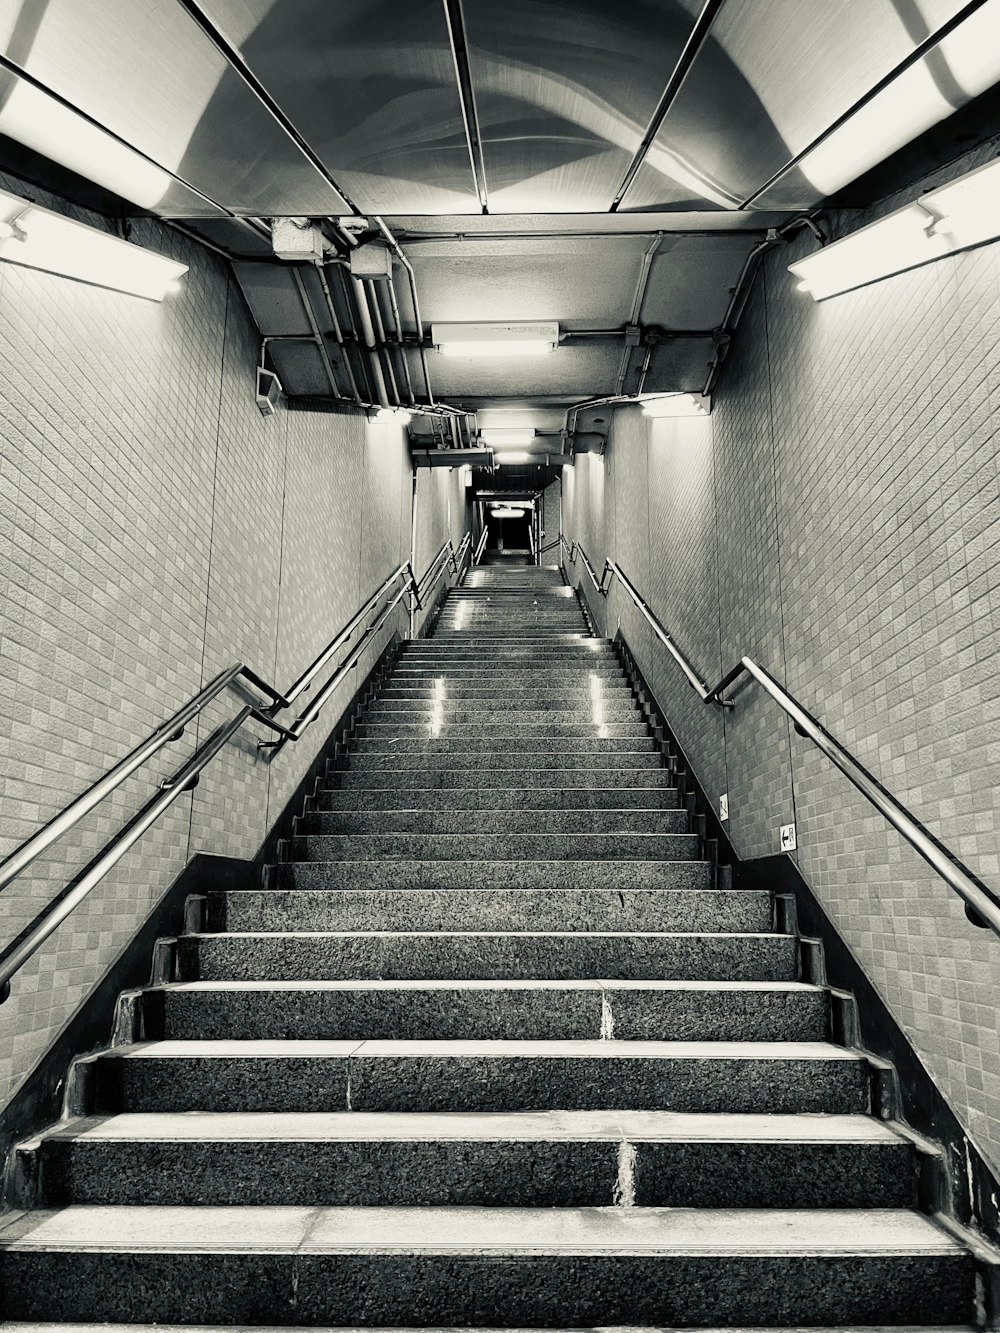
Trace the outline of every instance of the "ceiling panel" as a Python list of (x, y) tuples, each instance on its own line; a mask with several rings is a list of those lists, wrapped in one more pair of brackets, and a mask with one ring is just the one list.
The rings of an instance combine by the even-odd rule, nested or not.
[(425, 321), (528, 320), (558, 320), (563, 329), (616, 326), (625, 322), (630, 311), (646, 240), (641, 236), (590, 239), (511, 239), (411, 242), (406, 248), (417, 277), (422, 315)]
[(643, 393), (664, 392), (701, 392), (704, 387), (714, 353), (714, 342), (709, 338), (695, 339), (672, 339), (656, 346), (643, 386)]
[(712, 329), (720, 324), (746, 258), (757, 238), (723, 235), (716, 237), (662, 237), (651, 267), (648, 283), (640, 314), (640, 322), (645, 325), (657, 325), (670, 329)]
[(362, 210), (376, 212), (461, 213), (479, 210), (442, 0), (234, 0), (200, 0), (202, 10), (234, 46), (343, 189)]
[(595, 342), (562, 346), (553, 354), (528, 360), (491, 361), (446, 357), (434, 351), (427, 353), (431, 377), (436, 397), (449, 401), (466, 398), (480, 400), (491, 397), (528, 399), (550, 395), (575, 399), (606, 393), (613, 389), (622, 352), (617, 342)]
[(788, 218), (788, 212), (678, 212), (648, 212), (640, 215), (616, 213), (591, 214), (531, 214), (425, 217), (417, 215), (395, 215), (386, 219), (398, 239), (425, 237), (540, 235), (651, 235), (657, 233), (759, 231), (778, 226)]
[(287, 335), (310, 335), (311, 326), (289, 267), (270, 263), (237, 262), (232, 266), (259, 330), (264, 336)]
[[(690, 12), (677, 0), (633, 0), (627, 5), (608, 5), (605, 0), (575, 0), (571, 7), (548, 0), (464, 0), (470, 68), (475, 91), (491, 213), (606, 211), (638, 146), (693, 24)], [(703, 197), (687, 175), (671, 181), (670, 201), (704, 207)]]
[(246, 215), (325, 214), (345, 212), (348, 204), (324, 179), (175, 0), (69, 0), (0, 0), (0, 49), (12, 62), (153, 160), (231, 211)]
[[(927, 36), (960, 10), (965, 0), (810, 0), (766, 0), (727, 0), (621, 206), (629, 210), (662, 207), (672, 199), (674, 162), (679, 158), (695, 165), (718, 198), (742, 202), (885, 76)], [(827, 192), (814, 190), (808, 204)]]

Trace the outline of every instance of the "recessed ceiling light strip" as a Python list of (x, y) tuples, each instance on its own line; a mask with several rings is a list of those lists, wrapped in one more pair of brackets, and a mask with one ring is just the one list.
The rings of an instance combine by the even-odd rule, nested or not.
[(920, 61), (954, 31), (991, 0), (970, 0), (955, 15), (916, 46), (906, 57), (813, 140), (798, 152), (760, 187), (738, 205), (740, 209), (746, 209), (778, 183), (809, 154), (822, 144), (910, 68)]

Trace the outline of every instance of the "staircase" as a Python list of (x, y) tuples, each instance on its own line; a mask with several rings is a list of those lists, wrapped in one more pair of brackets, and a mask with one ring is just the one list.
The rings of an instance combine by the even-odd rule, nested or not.
[(447, 599), (434, 637), (412, 642), (358, 728), (356, 743), (309, 803), (288, 858), (261, 890), (210, 894), (199, 927), (176, 941), (172, 978), (122, 1000), (133, 1040), (77, 1062), (70, 1097), (74, 1116), (20, 1149), (13, 1178), (23, 1206), (0, 1226), (0, 1279), (8, 1322), (484, 1327), (966, 1325), (974, 1318), (974, 1262), (966, 1248), (916, 1208), (917, 1151), (911, 1139), (870, 1115), (866, 1060), (830, 1042), (827, 992), (799, 980), (798, 941), (774, 930), (770, 894), (719, 890), (610, 645), (589, 635), (577, 601), (557, 571), (506, 563), (478, 568)]

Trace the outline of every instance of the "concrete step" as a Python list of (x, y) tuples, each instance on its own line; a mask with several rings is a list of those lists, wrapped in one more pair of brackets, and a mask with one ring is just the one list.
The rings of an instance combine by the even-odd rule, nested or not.
[(494, 728), (492, 736), (437, 737), (401, 736), (395, 740), (391, 735), (383, 739), (370, 736), (362, 736), (363, 743), (350, 751), (351, 761), (358, 765), (384, 763), (387, 754), (402, 760), (403, 756), (420, 757), (425, 765), (435, 755), (448, 767), (460, 762), (460, 756), (468, 756), (470, 763), (487, 767), (527, 766), (517, 762), (520, 756), (531, 756), (531, 767), (543, 760), (551, 767), (564, 767), (568, 756), (588, 756), (582, 762), (589, 765), (608, 755), (617, 767), (621, 756), (628, 755), (630, 765), (635, 754), (645, 751), (660, 764), (660, 754), (654, 751), (654, 740), (647, 734), (605, 738), (593, 735), (540, 736), (535, 733), (514, 737), (499, 734)]
[(499, 711), (474, 721), (454, 721), (442, 710), (442, 718), (434, 725), (414, 719), (409, 721), (366, 718), (355, 726), (355, 734), (359, 741), (391, 742), (398, 745), (396, 738), (422, 741), (430, 739), (460, 745), (471, 743), (483, 749), (503, 748), (511, 741), (523, 742), (517, 748), (564, 749), (556, 743), (563, 740), (582, 742), (592, 740), (642, 740), (650, 737), (649, 727), (639, 714), (633, 714), (635, 720), (610, 719), (605, 722), (577, 715), (568, 721), (538, 720), (521, 721), (516, 712), (506, 713)]
[(440, 788), (410, 788), (403, 793), (399, 788), (351, 789), (336, 788), (324, 789), (315, 797), (311, 808), (315, 811), (362, 811), (370, 813), (402, 806), (415, 810), (438, 811), (443, 806), (456, 812), (488, 812), (496, 810), (538, 812), (585, 810), (598, 813), (608, 810), (675, 810), (679, 803), (678, 790), (668, 787), (534, 787), (530, 789), (509, 786), (496, 788), (458, 787), (450, 789), (446, 802), (442, 797)]
[(522, 728), (530, 726), (545, 735), (554, 724), (584, 726), (594, 733), (602, 723), (634, 722), (640, 730), (646, 730), (646, 722), (636, 702), (626, 696), (621, 702), (613, 702), (600, 695), (595, 699), (588, 693), (587, 697), (542, 708), (531, 708), (515, 695), (508, 705), (495, 697), (489, 700), (469, 701), (445, 697), (415, 700), (381, 699), (368, 706), (363, 717), (364, 723), (384, 725), (417, 724), (424, 730), (430, 725), (452, 730), (459, 724), (509, 729), (518, 734)]
[[(545, 691), (531, 691), (495, 686), (466, 685), (462, 683), (445, 682), (448, 704), (456, 704), (462, 708), (496, 707), (498, 703), (515, 702), (524, 709), (563, 710), (582, 706), (590, 707), (593, 696), (590, 684), (586, 681), (577, 685), (567, 685)], [(440, 687), (437, 678), (432, 677), (425, 683), (415, 682), (403, 683), (396, 681), (381, 690), (375, 704), (395, 707), (414, 706), (430, 707), (437, 703)], [(631, 687), (624, 684), (611, 684), (601, 681), (600, 696), (605, 705), (626, 706), (636, 702)]]
[[(330, 811), (311, 814), (302, 819), (298, 832), (309, 835), (380, 834), (409, 833), (477, 836), (483, 835), (585, 833), (600, 834), (680, 834), (689, 832), (690, 817), (687, 811), (627, 808), (596, 809), (524, 810), (494, 808), (483, 811), (441, 809), (417, 809), (393, 808), (391, 801), (384, 801), (382, 809), (365, 811)], [(397, 804), (406, 798), (399, 796)]]
[(206, 981), (178, 983), (143, 991), (140, 1004), (146, 1038), (195, 1040), (310, 1039), (466, 1040), (519, 1039), (536, 1040), (597, 1039), (613, 1035), (622, 1040), (747, 1041), (824, 1041), (829, 1035), (828, 992), (800, 982), (644, 982), (502, 980), (444, 981)]
[(701, 850), (701, 839), (694, 834), (628, 833), (528, 833), (470, 834), (464, 833), (397, 833), (298, 836), (290, 841), (290, 857), (295, 861), (381, 860), (412, 859), (426, 861), (439, 860), (484, 861), (631, 860), (697, 860)]
[(89, 1115), (122, 1111), (359, 1111), (660, 1110), (707, 1113), (865, 1113), (869, 1105), (868, 1067), (860, 1055), (826, 1043), (680, 1042), (650, 1041), (252, 1041), (160, 1041), (81, 1058), (76, 1067), (78, 1109)]
[(652, 751), (628, 757), (630, 767), (620, 767), (611, 755), (588, 755), (585, 767), (566, 762), (566, 756), (530, 756), (530, 764), (490, 767), (443, 762), (428, 765), (420, 756), (403, 756), (408, 762), (400, 764), (378, 763), (360, 767), (346, 759), (330, 763), (325, 778), (332, 791), (348, 793), (404, 789), (415, 793), (448, 789), (450, 798), (452, 792), (465, 792), (476, 783), (486, 801), (496, 794), (496, 800), (516, 782), (525, 802), (533, 795), (550, 791), (556, 800), (564, 791), (574, 802), (581, 791), (603, 792), (612, 784), (621, 791), (638, 791), (656, 787), (677, 799), (673, 775), (662, 764), (661, 755)]
[(918, 1323), (931, 1309), (942, 1322), (971, 1322), (974, 1302), (974, 1262), (964, 1248), (928, 1219), (908, 1210), (795, 1210), (336, 1208), (97, 1208), (80, 1206), (10, 1218), (0, 1235), (0, 1270), (9, 1320), (55, 1320), (71, 1305), (77, 1320), (256, 1325), (271, 1323), (423, 1326), (579, 1327), (751, 1325), (808, 1322), (850, 1325)]
[(335, 862), (293, 862), (279, 865), (272, 871), (274, 887), (285, 890), (422, 888), (435, 889), (505, 888), (510, 889), (715, 889), (715, 867), (703, 861), (574, 861), (382, 860), (341, 861)]
[(266, 889), (212, 893), (207, 898), (207, 929), (211, 932), (351, 930), (425, 931), (429, 930), (654, 931), (765, 933), (772, 931), (772, 895), (763, 891), (725, 890), (542, 890), (495, 888), (435, 890), (424, 889), (352, 890), (319, 891)]
[(235, 1206), (252, 1197), (257, 1205), (337, 1206), (598, 1207), (616, 1204), (624, 1194), (633, 1205), (716, 1208), (904, 1208), (914, 1206), (917, 1158), (912, 1144), (884, 1123), (865, 1116), (684, 1115), (667, 1112), (554, 1111), (491, 1114), (343, 1112), (266, 1115), (250, 1113), (129, 1114), (71, 1121), (21, 1151), (21, 1174), (38, 1182), (34, 1206), (99, 1205)]
[(343, 932), (236, 932), (192, 934), (178, 938), (175, 947), (178, 980), (211, 980), (480, 979), (532, 980), (538, 978), (574, 980), (591, 979), (739, 981), (794, 980), (798, 974), (798, 941), (792, 936), (768, 933), (452, 931), (398, 932), (384, 930)]

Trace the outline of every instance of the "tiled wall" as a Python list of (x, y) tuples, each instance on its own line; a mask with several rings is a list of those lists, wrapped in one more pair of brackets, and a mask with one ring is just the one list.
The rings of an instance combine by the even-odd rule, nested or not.
[[(797, 290), (785, 266), (812, 244), (806, 236), (768, 259), (723, 370), (710, 421), (648, 421), (637, 407), (618, 410), (606, 457), (580, 456), (565, 478), (564, 529), (582, 542), (598, 571), (607, 553), (617, 559), (709, 682), (747, 652), (763, 664), (981, 877), (1000, 891), (1000, 672), (1000, 432), (1000, 244), (988, 245), (819, 304)], [(777, 853), (779, 824), (796, 821), (800, 868), (981, 1149), (1000, 1168), (1000, 940), (966, 922), (960, 901), (755, 688), (742, 686), (732, 715), (702, 706), (663, 650), (638, 626), (620, 590), (599, 611), (610, 634), (620, 622), (711, 798), (729, 792), (732, 837), (745, 858)], [(847, 231), (868, 219), (843, 216), (834, 225)]]
[[(284, 410), (264, 420), (253, 401), (253, 370), (260, 343), (237, 286), (218, 259), (163, 228), (145, 223), (133, 238), (190, 264), (181, 292), (157, 304), (0, 264), (0, 858), (47, 820), (227, 664), (242, 659), (280, 687), (288, 684), (410, 550), (411, 474), (405, 439), (397, 426), (370, 427), (359, 417)], [(122, 862), (14, 981), (12, 996), (1, 1010), (0, 1099), (8, 1098), (195, 850), (250, 858), (287, 801), (354, 688), (353, 677), (302, 740), (268, 765), (256, 752), (258, 729), (248, 728)], [(3, 893), (4, 940), (12, 938), (194, 747), (194, 727), (169, 747)], [(454, 474), (434, 472), (422, 478), (420, 533), (427, 550), (443, 542)], [(198, 737), (237, 710), (242, 698), (233, 690), (202, 716)]]

